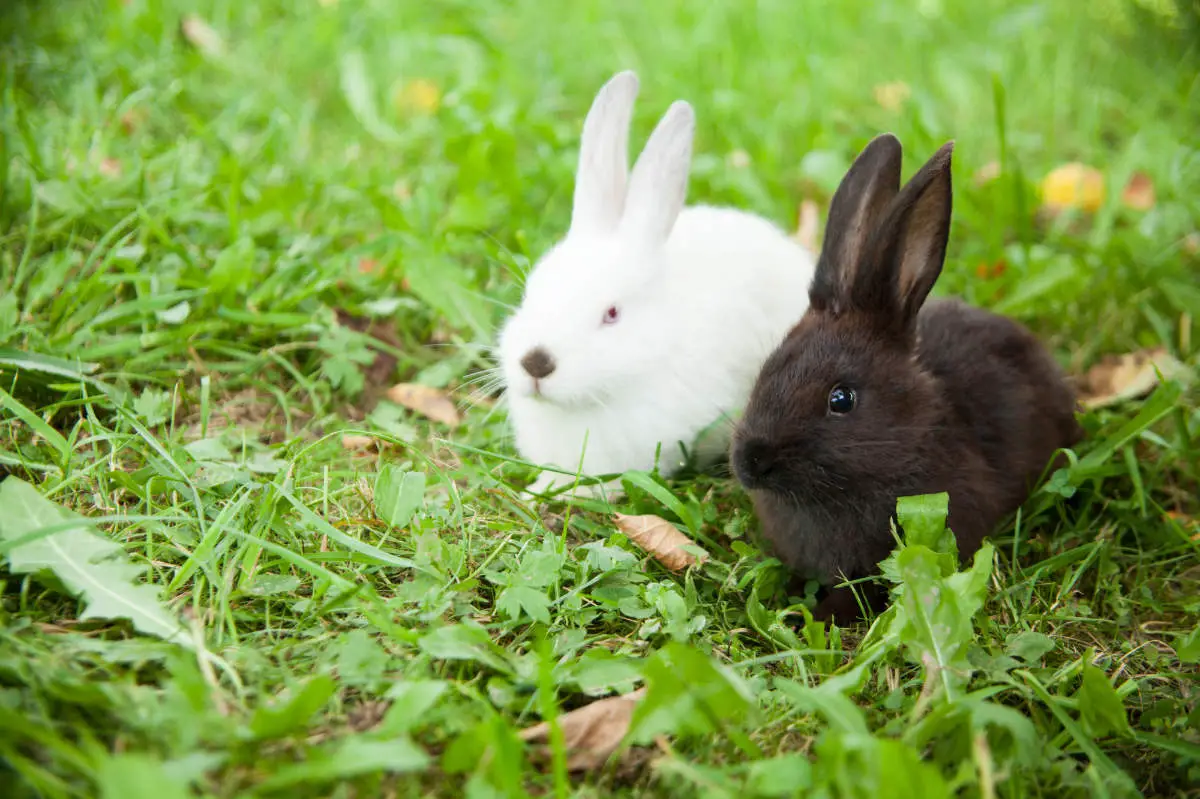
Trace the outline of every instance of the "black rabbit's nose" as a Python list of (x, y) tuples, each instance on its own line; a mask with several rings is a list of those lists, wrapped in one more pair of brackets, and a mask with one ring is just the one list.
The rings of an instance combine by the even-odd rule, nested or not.
[(556, 367), (555, 361), (547, 351), (540, 347), (536, 347), (524, 355), (520, 362), (524, 370), (535, 379), (542, 379), (553, 373)]
[(745, 487), (750, 488), (758, 487), (775, 471), (778, 463), (775, 450), (769, 443), (760, 439), (748, 439), (735, 448), (733, 461), (734, 470), (738, 479)]

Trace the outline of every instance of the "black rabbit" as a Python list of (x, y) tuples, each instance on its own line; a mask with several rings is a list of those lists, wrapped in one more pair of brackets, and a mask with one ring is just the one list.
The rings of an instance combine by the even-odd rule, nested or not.
[[(901, 190), (901, 144), (892, 134), (875, 138), (856, 159), (832, 200), (824, 245), (810, 291), (810, 308), (763, 367), (735, 436), (731, 457), (735, 474), (752, 496), (765, 538), (798, 578), (817, 578), (824, 586), (873, 574), (894, 545), (889, 526), (899, 496), (949, 492), (950, 523), (963, 559), (972, 555), (999, 521), (1022, 503), (1057, 449), (1072, 446), (1083, 435), (1074, 415), (1075, 396), (1056, 363), (1031, 333), (1015, 321), (953, 300), (925, 301), (943, 267), (952, 211), (951, 168), (952, 142), (943, 146)], [(827, 589), (815, 615), (844, 622), (859, 618), (859, 606), (848, 588)], [(865, 582), (868, 603), (879, 609), (886, 599), (886, 590)]]

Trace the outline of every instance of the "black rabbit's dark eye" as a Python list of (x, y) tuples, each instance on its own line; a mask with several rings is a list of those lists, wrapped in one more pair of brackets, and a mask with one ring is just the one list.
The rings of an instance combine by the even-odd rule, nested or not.
[(836, 386), (831, 391), (828, 398), (828, 407), (830, 412), (837, 414), (845, 414), (851, 412), (855, 408), (857, 399), (855, 391), (851, 388), (843, 386)]

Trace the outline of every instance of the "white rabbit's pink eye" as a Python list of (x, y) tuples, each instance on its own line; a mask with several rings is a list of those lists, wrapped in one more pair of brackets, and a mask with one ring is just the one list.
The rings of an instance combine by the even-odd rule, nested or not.
[(610, 306), (605, 312), (601, 322), (606, 325), (615, 323), (619, 317), (619, 309), (615, 306)]

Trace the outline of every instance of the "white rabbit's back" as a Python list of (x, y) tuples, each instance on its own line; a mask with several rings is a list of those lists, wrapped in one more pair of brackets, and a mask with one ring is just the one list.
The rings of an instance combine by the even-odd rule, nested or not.
[(775, 224), (765, 218), (730, 208), (699, 205), (687, 207), (680, 215), (667, 245), (672, 285), (700, 284), (714, 290), (707, 293), (717, 307), (738, 300), (755, 307), (757, 315), (775, 319), (781, 316), (794, 316), (793, 323), (799, 320), (808, 304), (807, 293), (815, 267), (814, 257)]
[(680, 287), (680, 311), (699, 337), (712, 347), (709, 357), (724, 355), (728, 368), (754, 375), (765, 358), (801, 318), (808, 306), (808, 290), (816, 264), (812, 255), (778, 227), (762, 217), (732, 209), (707, 206), (691, 206), (680, 215), (667, 246), (671, 286)]

